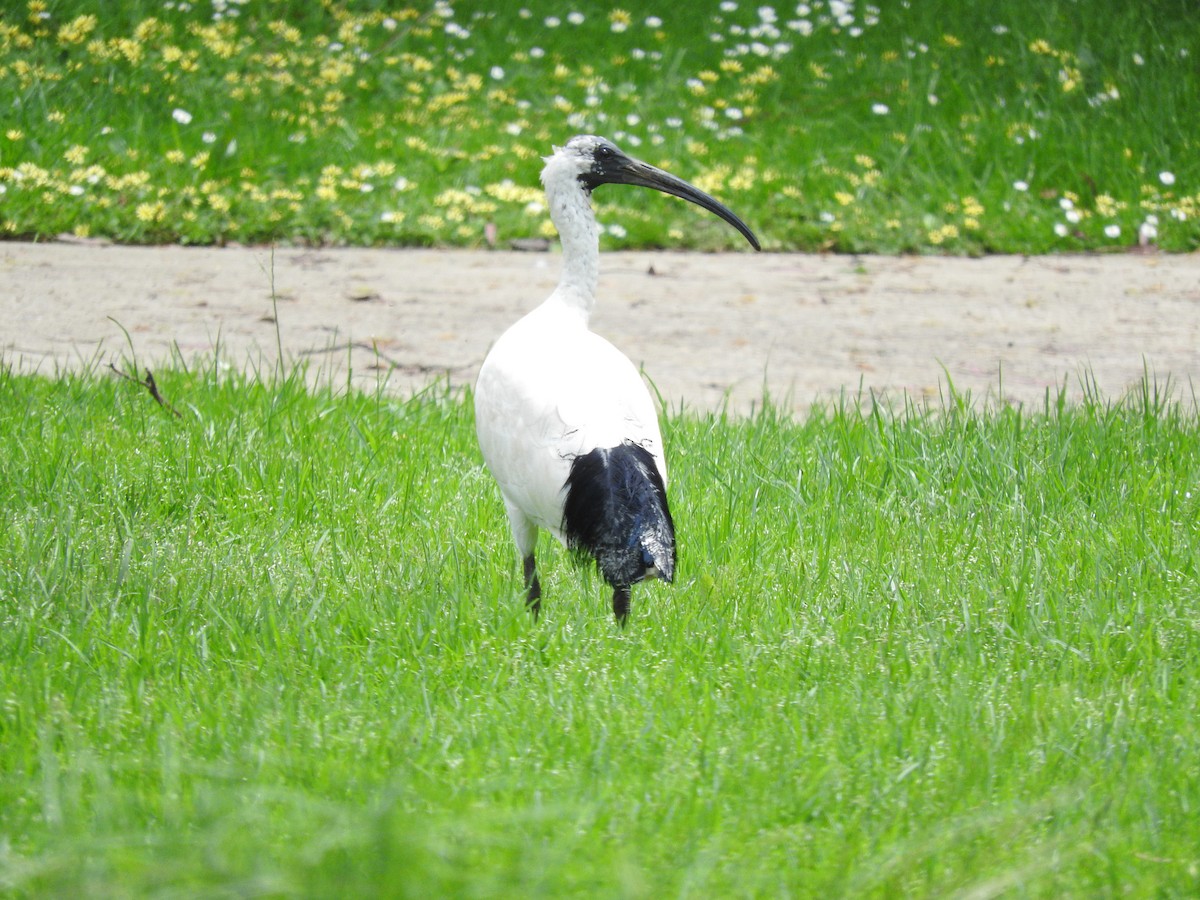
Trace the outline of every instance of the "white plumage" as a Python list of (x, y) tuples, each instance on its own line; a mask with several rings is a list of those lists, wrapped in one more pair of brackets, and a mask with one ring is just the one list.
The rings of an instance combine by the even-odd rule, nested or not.
[(598, 229), (590, 201), (591, 190), (602, 183), (624, 183), (651, 187), (698, 203), (735, 225), (757, 249), (758, 242), (740, 219), (712, 198), (668, 174), (630, 158), (605, 139), (586, 135), (573, 138), (547, 158), (542, 177), (551, 216), (563, 244), (563, 272), (558, 286), (544, 302), (508, 329), (494, 344), (480, 371), (475, 391), (476, 427), (483, 458), (499, 484), (515, 541), (523, 559), (528, 601), (536, 614), (541, 600), (534, 558), (537, 529), (544, 528), (564, 544), (594, 557), (614, 590), (613, 611), (622, 623), (628, 610), (630, 584), (650, 574), (670, 580), (674, 570), (674, 531), (665, 495), (667, 476), (661, 435), (654, 403), (636, 367), (614, 346), (588, 329), (599, 275)]

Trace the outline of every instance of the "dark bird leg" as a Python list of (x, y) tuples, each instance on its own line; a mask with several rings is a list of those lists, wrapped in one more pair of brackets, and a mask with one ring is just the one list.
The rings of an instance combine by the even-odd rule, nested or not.
[(536, 620), (540, 612), (540, 600), (541, 592), (540, 583), (537, 575), (534, 554), (530, 553), (523, 562), (525, 584), (527, 591), (526, 604)]
[(631, 590), (629, 586), (615, 587), (612, 601), (613, 611), (618, 623), (624, 628), (628, 617), (631, 594)]

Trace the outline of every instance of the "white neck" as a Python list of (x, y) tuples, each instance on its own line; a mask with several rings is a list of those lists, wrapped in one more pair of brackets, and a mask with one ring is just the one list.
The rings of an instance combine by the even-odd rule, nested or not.
[(573, 173), (556, 172), (553, 177), (544, 177), (547, 199), (551, 218), (560, 236), (562, 246), (563, 268), (558, 287), (552, 296), (581, 313), (586, 323), (594, 306), (599, 274), (599, 233), (589, 196)]

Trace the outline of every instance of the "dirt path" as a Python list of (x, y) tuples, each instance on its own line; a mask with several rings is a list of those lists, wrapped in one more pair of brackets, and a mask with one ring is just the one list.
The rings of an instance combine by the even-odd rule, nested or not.
[[(603, 255), (600, 299), (592, 325), (642, 366), (673, 405), (713, 409), (728, 395), (731, 409), (745, 411), (761, 398), (764, 388), (797, 410), (846, 390), (936, 398), (950, 377), (959, 390), (1039, 404), (1048, 389), (1065, 383), (1074, 397), (1087, 373), (1106, 396), (1118, 396), (1148, 369), (1190, 395), (1189, 378), (1200, 388), (1200, 254), (954, 258), (628, 252)], [(397, 390), (414, 390), (445, 374), (456, 384), (470, 383), (492, 339), (553, 289), (559, 268), (555, 253), (333, 249), (307, 250), (150, 248), (54, 243), (0, 243), (0, 356), (8, 365), (41, 371), (128, 359), (132, 348), (141, 364), (162, 365), (174, 344), (188, 361), (217, 347), (231, 364), (271, 365), (277, 353), (271, 286), (277, 299), (279, 330), (287, 360), (308, 359), (315, 370), (366, 385), (386, 374)]]

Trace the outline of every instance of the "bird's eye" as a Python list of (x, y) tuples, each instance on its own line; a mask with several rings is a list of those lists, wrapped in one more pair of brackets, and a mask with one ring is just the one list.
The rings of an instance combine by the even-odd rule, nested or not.
[(610, 158), (613, 154), (612, 148), (605, 146), (601, 146), (595, 151), (595, 156), (598, 158), (605, 159)]

